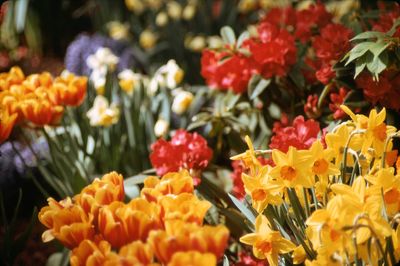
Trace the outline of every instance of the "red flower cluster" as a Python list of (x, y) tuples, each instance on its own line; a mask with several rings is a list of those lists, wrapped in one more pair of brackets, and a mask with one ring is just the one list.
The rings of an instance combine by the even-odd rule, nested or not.
[(197, 133), (189, 133), (186, 131), (181, 129), (176, 131), (175, 135), (172, 138), (170, 142), (163, 139), (160, 139), (151, 146), (152, 152), (150, 155), (150, 159), (153, 166), (156, 170), (157, 174), (161, 176), (169, 172), (176, 172), (182, 169), (185, 169), (196, 172), (206, 168), (212, 157), (212, 150), (207, 145), (207, 141), (202, 136)]
[(388, 71), (384, 71), (379, 77), (378, 81), (373, 80), (373, 77), (368, 73), (364, 72), (359, 75), (356, 80), (356, 85), (363, 90), (365, 98), (374, 104), (379, 103), (386, 107), (391, 109), (400, 110), (400, 101), (398, 100), (400, 97), (400, 74), (397, 72)]
[(308, 42), (312, 36), (312, 30), (316, 28), (321, 28), (325, 26), (331, 22), (332, 16), (326, 9), (324, 5), (319, 3), (308, 6), (308, 8), (298, 11), (296, 11), (293, 7), (279, 8), (274, 8), (269, 11), (266, 15), (263, 20), (264, 21), (290, 29), (294, 30), (294, 36), (302, 42)]
[[(393, 25), (396, 20), (400, 17), (400, 6), (398, 3), (394, 3), (394, 2), (389, 5), (387, 5), (382, 1), (378, 3), (378, 4), (380, 16), (378, 20), (375, 22), (373, 24), (372, 30), (376, 31), (385, 32), (389, 31)], [(400, 37), (400, 29), (398, 26), (397, 29), (394, 35), (394, 37)]]
[(226, 58), (230, 54), (226, 52), (219, 53), (209, 50), (204, 50), (202, 55), (201, 64), (202, 67), (201, 72), (202, 76), (206, 79), (206, 83), (211, 87), (223, 90), (232, 90), (236, 93), (243, 93), (247, 88), (248, 83), (253, 74), (258, 73), (258, 71), (253, 60), (250, 58), (238, 53), (231, 55), (227, 60)]
[(256, 258), (255, 258), (250, 254), (244, 251), (242, 251), (238, 253), (238, 255), (239, 261), (234, 265), (239, 266), (262, 266), (266, 264), (266, 261), (264, 260), (260, 260)]
[(207, 49), (203, 51), (201, 62), (201, 73), (210, 87), (217, 88), (223, 90), (232, 90), (236, 93), (242, 93), (246, 91), (249, 80), (254, 74), (259, 73), (265, 78), (270, 78), (273, 76), (285, 76), (291, 67), (296, 61), (296, 48), (294, 38), (284, 29), (280, 28), (276, 25), (266, 22), (262, 22), (258, 27), (258, 37), (249, 39), (245, 41), (242, 47), (250, 52), (249, 56), (238, 51), (234, 51), (229, 47), (222, 51), (213, 51)]
[(318, 107), (318, 96), (317, 94), (313, 94), (308, 96), (306, 104), (304, 106), (304, 111), (307, 117), (312, 118), (317, 118), (321, 115), (321, 111)]
[(274, 124), (273, 132), (275, 135), (271, 138), (270, 149), (277, 149), (283, 152), (287, 152), (290, 145), (298, 149), (306, 149), (310, 148), (312, 144), (317, 138), (321, 130), (320, 129), (319, 123), (312, 119), (305, 120), (303, 116), (297, 116), (293, 121), (292, 126), (286, 126), (285, 123), (278, 123), (280, 122)]

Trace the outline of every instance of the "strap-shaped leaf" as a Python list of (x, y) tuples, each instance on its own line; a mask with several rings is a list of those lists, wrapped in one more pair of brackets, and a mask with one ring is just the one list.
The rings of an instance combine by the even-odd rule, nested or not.
[(222, 26), (220, 33), (222, 38), (224, 42), (228, 44), (233, 45), (235, 44), (236, 40), (235, 34), (232, 28), (228, 26), (224, 26), (223, 28)]

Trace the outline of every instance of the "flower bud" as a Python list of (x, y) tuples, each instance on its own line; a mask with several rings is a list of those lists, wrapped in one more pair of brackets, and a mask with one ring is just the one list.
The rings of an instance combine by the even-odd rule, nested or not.
[(188, 108), (191, 104), (193, 100), (193, 94), (187, 91), (180, 91), (175, 97), (172, 106), (172, 111), (177, 114), (180, 115), (184, 113)]
[(168, 22), (168, 15), (164, 12), (160, 12), (157, 16), (155, 20), (156, 25), (160, 27), (161, 27), (165, 26)]
[(161, 118), (159, 118), (154, 127), (155, 136), (160, 137), (164, 135), (168, 132), (169, 128), (169, 123), (165, 120)]
[(167, 5), (167, 12), (170, 17), (174, 20), (179, 20), (181, 18), (182, 14), (182, 8), (180, 4), (178, 2), (174, 1), (173, 2), (169, 2)]

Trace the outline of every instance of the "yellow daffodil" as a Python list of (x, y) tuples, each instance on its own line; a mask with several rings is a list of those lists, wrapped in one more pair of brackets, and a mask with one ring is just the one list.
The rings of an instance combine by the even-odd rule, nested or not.
[(134, 89), (138, 87), (140, 84), (140, 82), (143, 77), (141, 74), (133, 72), (133, 71), (129, 69), (124, 70), (118, 74), (119, 84), (122, 90), (126, 92), (128, 95), (132, 95), (134, 91)]
[(310, 155), (309, 151), (301, 150), (300, 151), (290, 145), (288, 152), (286, 154), (278, 150), (272, 150), (272, 156), (273, 160), (276, 166), (271, 170), (270, 174), (273, 178), (278, 180), (282, 182), (284, 187), (294, 187), (298, 185), (308, 188), (312, 186), (314, 183), (311, 170), (313, 165), (313, 160), (314, 158)]
[(250, 176), (244, 173), (242, 174), (242, 178), (244, 185), (246, 193), (250, 195), (252, 199), (252, 206), (258, 213), (262, 213), (266, 207), (270, 204), (275, 205), (279, 205), (283, 202), (282, 197), (282, 186), (270, 180), (271, 178), (267, 175), (271, 168), (268, 164), (265, 166), (261, 167), (256, 176)]
[(147, 29), (143, 31), (142, 32), (139, 37), (139, 42), (141, 46), (145, 49), (149, 49), (153, 48), (156, 44), (157, 40), (157, 36), (155, 33), (148, 29)]
[(375, 153), (378, 156), (382, 154), (384, 147), (385, 142), (388, 134), (395, 132), (397, 130), (391, 126), (387, 126), (384, 122), (386, 118), (386, 109), (384, 108), (378, 113), (374, 108), (370, 112), (369, 117), (362, 115), (356, 115), (346, 106), (342, 105), (341, 108), (350, 116), (357, 127), (357, 129), (361, 129), (365, 130), (365, 133), (361, 135), (363, 142), (361, 150), (362, 154), (367, 154), (369, 148), (373, 148)]
[(375, 201), (382, 202), (382, 192), (383, 194), (383, 199), (388, 215), (393, 216), (400, 211), (400, 175), (394, 175), (394, 168), (385, 168), (380, 170), (374, 175), (369, 175), (365, 178), (373, 185), (367, 188), (367, 194), (371, 197), (370, 201)]
[(278, 255), (288, 253), (294, 250), (296, 247), (291, 241), (282, 237), (278, 231), (273, 231), (270, 227), (268, 220), (264, 215), (260, 215), (256, 218), (255, 229), (255, 233), (251, 233), (241, 237), (240, 240), (242, 243), (253, 246), (253, 253), (257, 258), (262, 259), (267, 259), (270, 266), (278, 266)]
[(325, 149), (322, 144), (319, 140), (315, 141), (310, 149), (311, 155), (314, 160), (314, 163), (312, 167), (312, 171), (314, 175), (318, 176), (319, 180), (320, 180), (321, 184), (327, 185), (328, 181), (328, 176), (333, 175), (338, 175), (340, 172), (339, 168), (332, 163), (335, 154), (334, 154), (333, 150), (329, 148)]

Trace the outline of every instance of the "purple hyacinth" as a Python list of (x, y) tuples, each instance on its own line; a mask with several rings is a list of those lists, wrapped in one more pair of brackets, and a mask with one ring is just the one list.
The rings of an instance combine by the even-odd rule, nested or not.
[(85, 62), (88, 56), (95, 53), (99, 47), (107, 47), (119, 58), (119, 62), (117, 66), (117, 71), (119, 72), (127, 68), (141, 67), (141, 65), (129, 43), (125, 41), (118, 41), (99, 34), (95, 34), (91, 36), (87, 34), (79, 34), (76, 38), (68, 47), (65, 57), (65, 65), (67, 70), (78, 75), (85, 75), (89, 76), (91, 71)]

